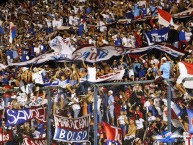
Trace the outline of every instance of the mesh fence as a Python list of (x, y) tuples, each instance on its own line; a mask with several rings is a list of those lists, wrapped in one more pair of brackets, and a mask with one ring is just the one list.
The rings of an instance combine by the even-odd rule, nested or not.
[[(72, 88), (71, 94), (68, 89), (59, 87), (50, 87), (38, 91), (38, 98), (35, 103), (38, 106), (33, 106), (33, 104), (26, 105), (21, 108), (17, 108), (17, 103), (13, 96), (17, 94), (18, 90), (4, 90), (3, 95), (12, 95), (12, 101), (5, 99), (5, 104), (8, 108), (10, 104), (6, 104), (6, 100), (12, 103), (13, 108), (8, 109), (21, 109), (46, 106), (46, 117), (44, 121), (34, 118), (19, 125), (14, 126), (12, 129), (16, 132), (17, 136), (14, 136), (15, 144), (23, 143), (25, 136), (40, 136), (46, 140), (43, 141), (50, 141), (53, 143), (65, 145), (66, 144), (70, 144), (60, 141), (53, 140), (55, 125), (53, 114), (64, 116), (69, 118), (73, 118), (90, 115), (90, 121), (89, 142), (83, 142), (79, 144), (97, 144), (104, 145), (107, 140), (109, 132), (105, 130), (104, 123), (117, 127), (120, 127), (122, 130), (121, 134), (122, 138), (114, 138), (119, 142), (126, 145), (133, 144), (140, 139), (145, 144), (151, 145), (149, 144), (160, 143), (157, 139), (158, 135), (164, 136), (167, 133), (177, 132), (177, 135), (187, 131), (188, 117), (187, 119), (186, 107), (191, 105), (191, 101), (184, 102), (176, 88), (172, 84), (171, 91), (168, 88), (168, 82), (161, 80), (154, 81), (142, 81), (138, 83), (126, 82), (122, 83), (120, 82), (116, 82), (109, 84), (97, 84), (93, 85), (89, 84), (84, 84), (76, 89)], [(184, 142), (183, 135), (175, 138), (174, 144), (180, 144)], [(5, 117), (1, 123), (4, 127), (3, 131), (6, 132), (10, 130), (4, 125), (7, 121), (6, 114)], [(171, 105), (171, 112), (168, 112), (168, 105)], [(169, 91), (171, 94), (171, 103), (169, 97)], [(85, 92), (82, 91), (81, 87), (84, 87)], [(77, 100), (71, 99), (76, 96)], [(94, 85), (97, 89), (94, 92)], [(169, 114), (171, 118), (168, 122)], [(71, 144), (77, 144), (72, 142), (71, 142)], [(97, 102), (97, 105), (93, 104)], [(34, 128), (34, 133), (33, 131), (32, 127)]]

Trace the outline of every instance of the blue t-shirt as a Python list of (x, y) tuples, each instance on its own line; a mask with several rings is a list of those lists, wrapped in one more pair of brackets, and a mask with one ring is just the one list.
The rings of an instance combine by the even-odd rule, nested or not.
[(170, 77), (171, 61), (170, 63), (169, 61), (167, 62), (162, 64), (160, 68), (161, 69), (159, 70), (163, 72), (162, 77), (165, 79), (169, 79)]
[(139, 78), (145, 77), (146, 73), (146, 70), (144, 69), (140, 69), (139, 72)]
[(146, 16), (147, 14), (147, 9), (146, 8), (142, 8), (143, 15)]
[(79, 27), (78, 33), (79, 31), (79, 36), (82, 36), (84, 32), (84, 25), (82, 23)]
[(37, 123), (37, 130), (42, 134), (46, 133), (45, 132), (44, 128), (44, 124), (43, 123), (39, 123), (38, 125)]
[(140, 11), (142, 10), (139, 9), (137, 4), (135, 4), (134, 7), (134, 17), (136, 17), (140, 16)]
[(186, 40), (185, 36), (185, 32), (184, 31), (180, 31), (179, 34), (179, 40), (182, 41)]
[(136, 74), (137, 71), (137, 67), (139, 69), (141, 65), (140, 63), (133, 63), (133, 69)]
[(115, 40), (115, 46), (121, 46), (122, 44), (122, 39), (121, 38), (117, 38), (117, 40)]
[(11, 58), (9, 59), (13, 59), (13, 51), (11, 50), (6, 50), (6, 53), (5, 54)]
[(111, 94), (111, 96), (109, 96), (108, 101), (108, 105), (110, 105), (110, 110), (113, 110), (114, 108), (114, 98)]

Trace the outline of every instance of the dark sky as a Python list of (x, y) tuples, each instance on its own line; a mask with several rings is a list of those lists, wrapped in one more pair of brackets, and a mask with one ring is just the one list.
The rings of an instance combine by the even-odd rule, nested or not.
[(0, 4), (4, 3), (8, 0), (0, 0)]

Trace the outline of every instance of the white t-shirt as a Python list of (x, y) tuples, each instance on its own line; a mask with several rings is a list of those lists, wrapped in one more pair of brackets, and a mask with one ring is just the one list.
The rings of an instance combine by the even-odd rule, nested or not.
[(148, 118), (148, 122), (150, 122), (150, 123), (155, 120), (156, 120), (156, 117), (155, 116), (151, 116), (149, 117)]
[(79, 100), (76, 96), (74, 97), (73, 98), (76, 103), (75, 102), (72, 106), (72, 109), (75, 110), (80, 109), (80, 106), (78, 102), (79, 102)]
[(136, 125), (136, 128), (139, 129), (143, 128), (145, 126), (143, 125), (144, 119), (140, 118), (138, 118), (140, 119), (135, 121)]
[(129, 77), (130, 79), (133, 75), (134, 77), (134, 73), (133, 69), (129, 69)]
[(96, 80), (96, 72), (97, 72), (95, 67), (87, 67), (88, 79), (88, 81), (93, 82)]
[[(101, 106), (102, 100), (102, 99), (99, 95), (98, 98), (98, 100), (97, 103), (98, 101), (97, 108), (99, 111)], [(93, 104), (94, 106), (94, 103)]]
[(47, 26), (50, 27), (52, 26), (52, 20), (45, 19)]
[(38, 71), (40, 72), (33, 73), (32, 78), (33, 81), (37, 84), (44, 84), (42, 76), (42, 72), (44, 71)]
[(52, 22), (53, 28), (58, 28), (62, 26), (63, 22), (63, 20), (61, 19), (57, 20), (53, 20)]
[(146, 109), (148, 113), (148, 107), (150, 106), (150, 102), (147, 100), (144, 104), (145, 109), (146, 107)]
[(100, 21), (98, 25), (99, 26), (101, 26), (99, 28), (100, 32), (105, 32), (103, 31), (107, 30), (107, 27), (106, 27), (104, 22), (102, 21)]
[(192, 34), (191, 32), (185, 32), (185, 37), (186, 41), (190, 41)]
[(125, 119), (124, 115), (119, 115), (121, 116), (118, 116), (117, 120), (118, 120), (120, 125), (125, 125), (125, 122), (124, 117)]
[(37, 55), (40, 54), (40, 46), (36, 47), (34, 47), (34, 51)]

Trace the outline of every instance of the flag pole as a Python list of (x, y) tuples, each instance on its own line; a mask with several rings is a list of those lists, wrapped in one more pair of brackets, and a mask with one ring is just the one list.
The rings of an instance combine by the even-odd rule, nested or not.
[(48, 98), (47, 114), (47, 145), (51, 145), (51, 118), (52, 112), (51, 107), (52, 109), (51, 104), (51, 93), (50, 88), (47, 88)]
[(98, 145), (98, 141), (97, 137), (98, 131), (98, 116), (97, 113), (98, 115), (97, 110), (98, 101), (97, 94), (97, 90), (98, 92), (97, 87), (98, 86), (94, 85), (94, 145)]
[[(168, 90), (168, 94), (167, 98), (168, 96), (167, 100), (168, 98), (167, 102), (168, 110), (167, 108), (168, 112), (168, 131), (171, 132), (171, 120), (172, 122), (171, 117), (171, 94), (172, 96), (171, 91), (171, 83), (172, 82), (168, 81), (168, 85), (167, 92)], [(168, 144), (171, 145), (171, 143)]]

